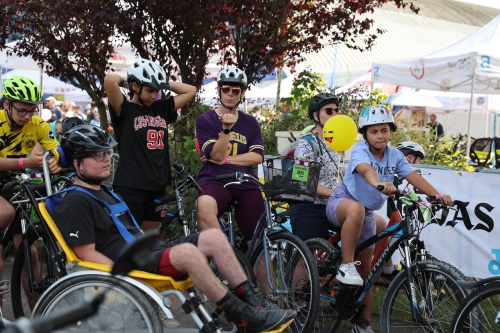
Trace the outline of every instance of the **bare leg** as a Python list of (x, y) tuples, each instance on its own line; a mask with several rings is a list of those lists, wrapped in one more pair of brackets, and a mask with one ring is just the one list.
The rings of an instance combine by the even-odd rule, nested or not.
[(201, 195), (197, 200), (196, 206), (197, 216), (197, 223), (199, 231), (203, 231), (212, 228), (220, 229), (219, 223), (217, 217), (218, 211), (217, 204), (214, 198), (208, 195)]
[(191, 244), (185, 243), (173, 247), (170, 251), (170, 260), (176, 269), (189, 275), (194, 285), (196, 285), (198, 289), (212, 300), (216, 302), (222, 299), (227, 294), (227, 290), (213, 273), (209, 266), (205, 256), (198, 248)]
[(360, 236), (364, 218), (365, 210), (362, 204), (354, 200), (346, 199), (339, 203), (336, 213), (337, 219), (342, 227), (341, 233), (342, 245), (342, 264), (354, 262), (354, 255), (356, 246)]
[(247, 280), (244, 272), (236, 258), (233, 249), (227, 239), (226, 235), (219, 229), (210, 229), (200, 233), (198, 243), (198, 247), (201, 253), (208, 257), (212, 257), (217, 265), (218, 270), (221, 272), (222, 276), (228, 280), (230, 286), (235, 287)]

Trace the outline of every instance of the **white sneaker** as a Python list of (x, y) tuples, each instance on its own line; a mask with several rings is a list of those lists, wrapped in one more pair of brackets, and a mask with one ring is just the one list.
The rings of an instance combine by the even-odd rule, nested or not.
[(374, 332), (371, 328), (371, 326), (368, 326), (362, 327), (356, 324), (355, 324), (352, 330), (351, 329), (351, 333), (374, 333)]
[(346, 264), (341, 264), (339, 268), (339, 270), (336, 276), (336, 279), (341, 282), (345, 284), (353, 285), (357, 285), (359, 286), (363, 285), (363, 281), (359, 274), (358, 273), (354, 265), (358, 265), (362, 264), (358, 261)]

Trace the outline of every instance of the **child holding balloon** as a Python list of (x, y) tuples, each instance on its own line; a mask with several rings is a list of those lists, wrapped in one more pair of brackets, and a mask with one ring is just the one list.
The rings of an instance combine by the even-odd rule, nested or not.
[[(331, 223), (342, 227), (341, 235), (342, 241), (342, 261), (336, 278), (342, 283), (354, 285), (362, 285), (370, 269), (370, 263), (373, 253), (373, 248), (366, 249), (359, 253), (354, 263), (354, 254), (356, 245), (361, 243), (375, 234), (375, 217), (374, 211), (381, 208), (389, 195), (393, 194), (397, 189), (393, 184), (394, 174), (404, 178), (422, 192), (428, 195), (440, 195), (422, 176), (415, 172), (402, 153), (394, 147), (388, 146), (392, 133), (397, 130), (391, 111), (380, 105), (365, 107), (359, 119), (359, 130), (366, 142), (356, 144), (353, 149), (351, 158), (342, 184), (336, 187), (327, 204), (326, 211), (327, 216)], [(366, 306), (361, 316), (351, 332), (373, 332), (368, 324), (371, 317), (371, 291), (365, 298)], [(452, 205), (451, 196), (444, 195), (440, 197), (448, 207)], [(375, 188), (379, 185), (383, 185), (382, 194)]]

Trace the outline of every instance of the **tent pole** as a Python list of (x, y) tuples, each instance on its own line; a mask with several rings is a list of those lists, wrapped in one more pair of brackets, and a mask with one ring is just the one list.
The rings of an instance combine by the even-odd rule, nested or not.
[[(43, 86), (44, 70), (44, 65), (41, 66), (40, 75), (40, 88), (42, 91), (42, 100), (43, 98)], [(41, 111), (43, 108), (43, 100), (39, 106), (40, 113), (41, 115)]]
[(487, 107), (486, 109), (486, 113), (485, 130), (485, 137), (488, 137), (489, 121), (489, 111)]
[(473, 101), (475, 88), (476, 70), (476, 59), (474, 59), (472, 80), (471, 87), (471, 95), (469, 112), (468, 123), (467, 139), (466, 152), (466, 159), (470, 161), (470, 156), (471, 136), (470, 134), (471, 130), (471, 121), (472, 117)]

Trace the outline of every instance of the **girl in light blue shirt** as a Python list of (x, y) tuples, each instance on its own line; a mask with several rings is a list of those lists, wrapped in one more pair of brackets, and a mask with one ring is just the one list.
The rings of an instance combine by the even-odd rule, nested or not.
[[(452, 205), (452, 198), (447, 195), (440, 196), (436, 190), (425, 179), (415, 172), (402, 153), (394, 147), (388, 146), (392, 133), (396, 131), (396, 126), (391, 111), (380, 105), (366, 107), (360, 116), (358, 130), (364, 136), (365, 142), (356, 144), (353, 149), (351, 158), (342, 184), (336, 187), (327, 204), (327, 216), (330, 222), (342, 227), (341, 235), (342, 243), (342, 262), (336, 277), (341, 283), (356, 285), (362, 285), (370, 270), (370, 264), (373, 253), (373, 248), (368, 248), (359, 253), (354, 263), (355, 246), (375, 235), (375, 222), (374, 211), (381, 208), (389, 195), (393, 194), (397, 189), (393, 184), (395, 174), (404, 178), (411, 184), (427, 195), (438, 195), (448, 207)], [(373, 332), (369, 324), (371, 317), (371, 291), (365, 298), (366, 306), (361, 317), (353, 328), (353, 333), (368, 333)], [(376, 190), (378, 185), (383, 185), (384, 190), (380, 192)]]

